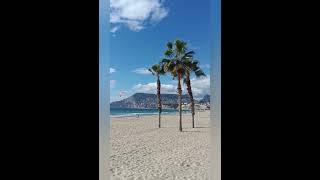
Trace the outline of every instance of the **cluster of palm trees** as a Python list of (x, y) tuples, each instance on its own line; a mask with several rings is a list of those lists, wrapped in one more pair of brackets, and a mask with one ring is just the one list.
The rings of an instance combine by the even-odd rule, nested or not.
[(152, 74), (157, 77), (157, 101), (159, 113), (159, 122), (158, 127), (161, 128), (161, 114), (162, 110), (161, 95), (161, 86), (160, 77), (161, 75), (170, 74), (173, 78), (178, 80), (177, 90), (179, 109), (179, 131), (182, 131), (182, 94), (181, 81), (183, 80), (184, 84), (186, 84), (191, 106), (192, 124), (192, 128), (194, 128), (194, 114), (195, 116), (194, 100), (192, 92), (190, 77), (193, 72), (196, 77), (206, 76), (202, 69), (199, 66), (199, 61), (195, 60), (194, 57), (195, 51), (189, 51), (187, 47), (187, 43), (181, 40), (175, 40), (177, 41), (167, 43), (165, 52), (164, 53), (165, 58), (161, 59), (159, 63), (152, 66), (149, 70)]

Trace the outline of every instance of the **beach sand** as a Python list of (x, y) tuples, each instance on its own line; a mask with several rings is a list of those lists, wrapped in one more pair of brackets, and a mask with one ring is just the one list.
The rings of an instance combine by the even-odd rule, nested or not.
[(183, 114), (182, 124), (183, 126), (183, 132), (179, 132), (178, 128), (179, 122), (179, 118), (178, 114), (174, 115), (162, 115), (162, 128), (158, 129), (158, 115), (134, 117), (111, 118), (110, 127), (111, 127), (110, 140), (111, 149), (110, 152), (110, 174), (112, 180), (159, 180), (163, 179), (174, 180), (186, 179), (191, 180), (202, 180), (209, 179), (209, 165), (210, 141), (209, 137), (210, 129), (210, 111), (196, 112), (195, 119), (195, 128), (192, 128), (191, 119), (191, 113)]

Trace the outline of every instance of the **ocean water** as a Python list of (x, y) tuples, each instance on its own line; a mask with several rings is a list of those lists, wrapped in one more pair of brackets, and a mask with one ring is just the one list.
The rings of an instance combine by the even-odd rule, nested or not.
[[(113, 117), (118, 117), (131, 116), (135, 116), (139, 115), (140, 116), (149, 115), (153, 115), (158, 114), (158, 109), (142, 109), (124, 108), (111, 108), (110, 111), (110, 116)], [(162, 114), (174, 114), (179, 112), (178, 110), (172, 109), (162, 109)], [(184, 113), (191, 111), (189, 110), (183, 110)]]

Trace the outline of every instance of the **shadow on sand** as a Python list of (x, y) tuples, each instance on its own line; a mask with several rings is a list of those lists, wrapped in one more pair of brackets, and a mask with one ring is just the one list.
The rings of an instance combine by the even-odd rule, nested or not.
[(186, 132), (190, 133), (188, 132), (201, 133), (207, 133), (207, 131), (196, 131), (184, 130), (183, 128), (182, 132)]

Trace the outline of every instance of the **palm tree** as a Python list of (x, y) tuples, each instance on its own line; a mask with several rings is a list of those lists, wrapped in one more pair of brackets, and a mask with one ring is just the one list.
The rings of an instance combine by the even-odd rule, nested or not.
[(191, 56), (185, 59), (184, 59), (186, 66), (187, 66), (185, 75), (184, 82), (186, 84), (189, 97), (191, 106), (192, 120), (192, 128), (194, 128), (194, 117), (195, 113), (194, 102), (192, 90), (191, 85), (190, 76), (191, 72), (195, 72), (194, 73), (197, 78), (199, 77), (206, 76), (204, 72), (203, 72), (199, 66), (199, 62), (193, 59), (192, 55), (189, 55)]
[(185, 75), (186, 72), (188, 68), (186, 59), (190, 58), (193, 53), (195, 52), (191, 51), (187, 52), (186, 42), (180, 40), (176, 40), (174, 43), (170, 42), (167, 43), (167, 48), (164, 54), (167, 57), (163, 59), (162, 58), (161, 63), (165, 72), (170, 72), (174, 79), (177, 78), (178, 82), (177, 90), (179, 107), (179, 131), (182, 131), (182, 96), (181, 81)]
[(161, 117), (162, 107), (160, 94), (161, 84), (160, 79), (160, 75), (166, 74), (165, 73), (162, 67), (163, 66), (158, 65), (160, 64), (156, 64), (154, 65), (150, 68), (148, 69), (152, 74), (153, 75), (157, 77), (157, 99), (159, 115), (159, 122), (158, 126), (160, 129), (161, 125)]

